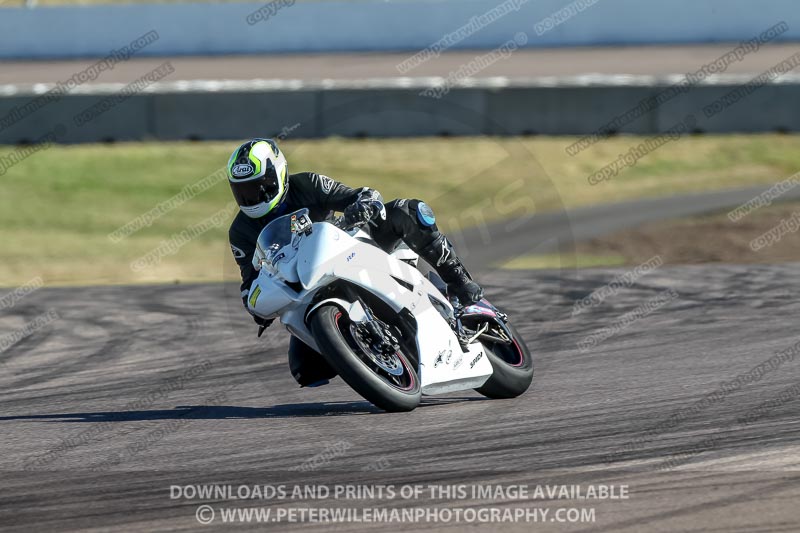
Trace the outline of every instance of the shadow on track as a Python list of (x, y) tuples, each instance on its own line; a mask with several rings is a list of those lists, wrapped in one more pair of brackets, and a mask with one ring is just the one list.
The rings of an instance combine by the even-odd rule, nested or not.
[[(269, 407), (213, 406), (177, 406), (172, 409), (152, 410), (64, 413), (31, 415), (9, 416), (0, 417), (0, 421), (32, 421), (82, 423), (97, 423), (189, 419), (205, 420), (224, 419), (296, 418), (304, 417), (349, 416), (377, 414), (387, 414), (363, 400), (354, 402), (323, 402), (282, 404)], [(419, 408), (471, 401), (480, 401), (486, 399), (475, 397), (462, 397), (458, 398), (425, 398)]]

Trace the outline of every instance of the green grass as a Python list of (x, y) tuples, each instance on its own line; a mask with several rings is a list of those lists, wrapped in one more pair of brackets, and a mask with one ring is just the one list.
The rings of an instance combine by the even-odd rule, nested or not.
[(555, 254), (527, 255), (518, 257), (506, 262), (502, 262), (496, 266), (501, 268), (515, 270), (556, 269), (567, 269), (620, 266), (626, 264), (626, 258), (620, 255), (613, 254), (605, 255), (581, 254)]
[[(572, 158), (563, 151), (575, 138), (433, 138), (366, 140), (333, 139), (282, 142), (292, 171), (315, 170), (354, 186), (371, 185), (381, 190), (385, 197), (421, 197), (433, 206), (445, 229), (474, 225), (480, 220), (636, 198), (776, 182), (800, 169), (800, 136), (765, 135), (761, 136), (713, 136), (693, 137), (665, 145), (608, 182), (591, 187), (585, 178), (640, 140), (629, 136), (609, 139)], [(107, 235), (222, 166), (237, 142), (192, 142), (54, 146), (31, 155), (0, 177), (0, 285), (18, 285), (39, 274), (51, 284), (218, 280), (237, 277), (226, 243), (227, 223), (199, 237), (152, 269), (133, 273), (129, 262), (156, 248), (163, 239), (211, 216), (231, 201), (229, 189), (224, 181), (155, 221), (151, 226), (114, 245)], [(0, 158), (16, 148), (0, 147)]]

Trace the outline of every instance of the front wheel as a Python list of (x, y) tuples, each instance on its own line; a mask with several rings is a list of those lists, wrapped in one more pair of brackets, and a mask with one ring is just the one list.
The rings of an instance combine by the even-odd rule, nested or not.
[(375, 352), (361, 336), (358, 325), (350, 321), (348, 316), (335, 305), (324, 305), (315, 312), (310, 321), (310, 328), (323, 356), (349, 386), (374, 405), (386, 411), (395, 412), (410, 411), (417, 407), (421, 398), (420, 382), (415, 370), (409, 362), (409, 357), (400, 350), (390, 355)]
[(517, 331), (511, 325), (507, 324), (508, 329), (512, 335), (510, 344), (481, 340), (487, 356), (493, 367), (493, 374), (485, 384), (475, 391), (489, 398), (496, 399), (513, 398), (519, 396), (527, 390), (532, 382), (534, 373), (533, 360), (529, 350)]

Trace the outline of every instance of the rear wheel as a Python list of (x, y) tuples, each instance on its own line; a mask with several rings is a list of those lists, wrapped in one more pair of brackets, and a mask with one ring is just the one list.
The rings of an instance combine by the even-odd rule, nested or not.
[(336, 305), (324, 305), (315, 312), (310, 321), (310, 328), (323, 356), (342, 378), (349, 385), (362, 396), (376, 406), (389, 412), (410, 411), (417, 407), (421, 398), (420, 381), (408, 355), (403, 353), (402, 348), (392, 353), (382, 353), (373, 348), (358, 324), (353, 323)]
[[(517, 331), (510, 324), (506, 324), (511, 334), (511, 344), (480, 339), (485, 348), (486, 354), (493, 367), (493, 374), (485, 384), (475, 391), (489, 398), (497, 399), (512, 398), (519, 396), (528, 389), (532, 381), (534, 373), (533, 358), (524, 342)], [(499, 329), (493, 333), (497, 336), (506, 336)]]

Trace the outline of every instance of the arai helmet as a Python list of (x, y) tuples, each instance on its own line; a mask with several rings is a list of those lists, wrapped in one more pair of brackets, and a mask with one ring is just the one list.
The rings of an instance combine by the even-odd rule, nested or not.
[(251, 218), (257, 218), (262, 217), (277, 207), (284, 199), (288, 190), (288, 165), (285, 157), (273, 140), (258, 138), (245, 143), (235, 150), (229, 160), (227, 168), (230, 187), (241, 211)]

